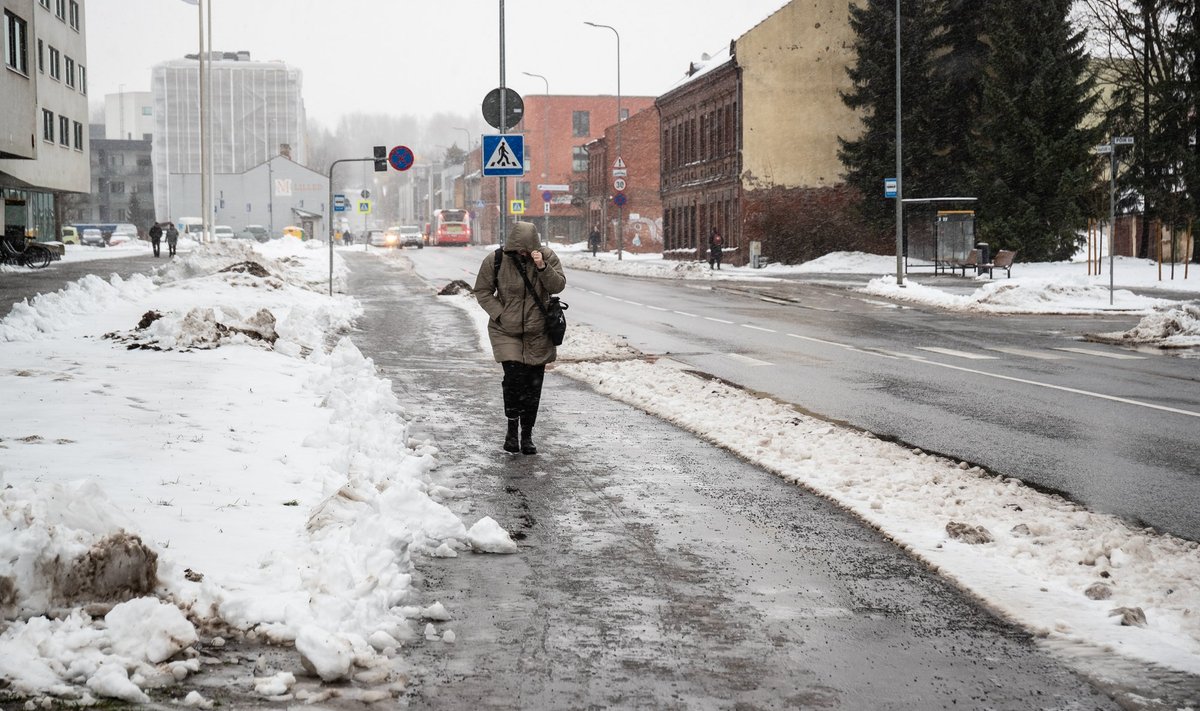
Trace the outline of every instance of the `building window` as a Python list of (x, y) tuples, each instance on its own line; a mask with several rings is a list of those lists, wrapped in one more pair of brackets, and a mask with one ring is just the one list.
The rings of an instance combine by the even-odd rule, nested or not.
[(43, 40), (39, 39), (37, 43), (37, 51), (38, 71), (44, 74), (45, 70), (44, 44)]
[(531, 199), (532, 189), (531, 183), (528, 181), (519, 181), (517, 184), (517, 199), (525, 201), (528, 204)]
[(73, 122), (74, 136), (74, 148), (83, 151), (83, 125), (79, 122)]
[(152, 116), (152, 106), (143, 106), (140, 113), (144, 116)]
[(70, 0), (69, 5), (69, 23), (72, 28), (77, 31), (80, 29), (80, 25), (79, 21), (80, 17), (80, 8), (77, 0)]
[(78, 69), (79, 77), (79, 89), (82, 94), (87, 95), (87, 78), (86, 69), (83, 65), (79, 65)]
[(75, 79), (76, 73), (74, 60), (69, 57), (64, 56), (65, 72), (65, 82), (68, 87), (75, 88)]
[(71, 127), (70, 120), (64, 116), (59, 116), (59, 144), (65, 147), (70, 147), (70, 143), (71, 135), (70, 136)]
[(61, 80), (61, 73), (60, 52), (52, 46), (49, 47), (50, 75), (53, 79)]
[(61, 20), (65, 21), (66, 17), (66, 0), (55, 0), (55, 15)]
[(621, 108), (619, 116), (620, 116), (619, 121), (623, 121), (629, 118), (629, 108)]
[(54, 113), (46, 109), (43, 109), (43, 140), (50, 142), (54, 142)]
[(125, 183), (122, 181), (114, 181), (110, 183), (109, 192), (113, 194), (125, 194)]
[(587, 181), (573, 181), (571, 184), (571, 193), (573, 198), (585, 198), (589, 196), (588, 183)]
[(585, 137), (590, 135), (590, 112), (586, 111), (574, 111), (572, 115), (573, 137)]
[(109, 165), (115, 167), (119, 167), (124, 165), (124, 154), (119, 153), (115, 153), (109, 156)]
[(50, 0), (39, 0), (40, 4), (44, 7), (48, 9), (52, 6), (51, 5)]
[(573, 148), (573, 171), (578, 172), (587, 172), (588, 168), (588, 154), (586, 148), (582, 146), (577, 146)]
[(4, 14), (4, 20), (5, 60), (8, 67), (28, 76), (27, 55), (27, 24), (25, 20), (6, 10)]

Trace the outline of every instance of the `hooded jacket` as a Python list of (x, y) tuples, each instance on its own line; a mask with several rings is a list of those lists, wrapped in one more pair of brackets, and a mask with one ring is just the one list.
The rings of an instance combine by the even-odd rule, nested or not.
[[(494, 252), (489, 252), (481, 264), (472, 293), (489, 317), (488, 332), (496, 362), (517, 361), (529, 365), (544, 365), (556, 360), (556, 349), (545, 332), (543, 315), (536, 302), (529, 293), (521, 276), (521, 270), (525, 271), (529, 281), (544, 305), (548, 303), (550, 295), (560, 293), (565, 289), (566, 281), (559, 258), (550, 248), (540, 244), (536, 227), (530, 222), (516, 222), (509, 231), (500, 267), (494, 279)], [(521, 250), (532, 251), (541, 250), (545, 266), (538, 271), (531, 258), (519, 256)]]

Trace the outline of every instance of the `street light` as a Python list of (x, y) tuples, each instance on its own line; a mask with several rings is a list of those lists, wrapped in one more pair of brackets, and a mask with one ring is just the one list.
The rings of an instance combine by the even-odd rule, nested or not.
[(462, 131), (467, 135), (468, 142), (466, 148), (468, 154), (471, 150), (472, 144), (472, 139), (470, 131), (466, 128), (462, 127), (451, 127), (455, 130)]
[(895, 170), (896, 192), (895, 198), (896, 244), (896, 282), (899, 287), (904, 287), (903, 250), (903, 185), (902, 152), (902, 128), (901, 117), (902, 113), (901, 68), (901, 1), (895, 0), (895, 138)]
[[(594, 27), (610, 29), (616, 37), (617, 79), (617, 113), (616, 136), (616, 149), (617, 159), (621, 158), (621, 105), (620, 36), (618, 31), (612, 26), (585, 21), (584, 24)], [(617, 233), (618, 239), (618, 260), (623, 260), (623, 205), (618, 205)]]
[[(522, 72), (523, 75), (542, 79), (545, 85), (545, 95), (547, 100), (546, 105), (545, 114), (542, 118), (542, 134), (541, 159), (542, 167), (541, 176), (544, 182), (548, 182), (547, 164), (549, 153), (549, 148), (547, 136), (547, 129), (549, 121), (549, 105), (548, 101), (549, 91), (549, 86), (547, 78), (539, 74), (528, 72)], [(548, 241), (550, 237), (549, 230), (550, 212), (548, 208), (549, 202), (546, 202), (543, 208), (544, 216), (544, 226), (543, 231), (545, 239)]]

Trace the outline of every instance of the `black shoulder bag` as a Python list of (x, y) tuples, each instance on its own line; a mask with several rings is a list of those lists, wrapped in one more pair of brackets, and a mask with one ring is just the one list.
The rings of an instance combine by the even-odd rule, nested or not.
[[(518, 266), (519, 271), (528, 291), (535, 301), (544, 318), (545, 330), (547, 335), (555, 346), (561, 345), (564, 339), (567, 325), (564, 312), (570, 306), (555, 296), (549, 297), (549, 304), (544, 304), (536, 293), (523, 268)], [(502, 251), (498, 249), (494, 264), (494, 271), (498, 274)]]

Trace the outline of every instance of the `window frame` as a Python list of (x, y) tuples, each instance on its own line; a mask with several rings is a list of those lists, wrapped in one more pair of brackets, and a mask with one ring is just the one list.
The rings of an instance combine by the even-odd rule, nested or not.
[(61, 52), (56, 48), (48, 44), (49, 52), (49, 74), (51, 78), (57, 81), (61, 81)]
[(586, 146), (573, 146), (572, 159), (572, 171), (578, 173), (587, 173), (589, 166), (589, 155)]
[(42, 140), (49, 143), (54, 143), (55, 114), (50, 109), (42, 108), (43, 123)]
[(39, 4), (43, 7), (49, 10), (51, 6), (50, 0), (39, 0)]
[(38, 72), (44, 74), (45, 72), (45, 44), (43, 39), (39, 38), (37, 41), (37, 55)]
[(83, 151), (83, 123), (74, 120), (73, 125), (74, 149), (79, 151)]
[(68, 23), (72, 29), (79, 33), (80, 30), (80, 7), (77, 0), (69, 0), (69, 18)]
[(572, 110), (572, 136), (577, 138), (590, 136), (590, 111), (586, 110)]
[(66, 20), (66, 0), (55, 0), (55, 6), (54, 13), (57, 18), (65, 22)]
[(64, 83), (69, 87), (73, 89), (76, 88), (76, 66), (74, 60), (64, 54), (63, 56), (64, 62), (64, 70), (65, 78)]
[(69, 148), (71, 144), (71, 138), (70, 134), (71, 126), (70, 119), (66, 116), (59, 114), (59, 138), (58, 142), (61, 146)]
[(29, 78), (29, 26), (26, 20), (12, 11), (4, 9), (4, 50), (6, 67)]
[(79, 90), (82, 95), (87, 95), (87, 80), (86, 67), (81, 64), (78, 65), (79, 79)]

